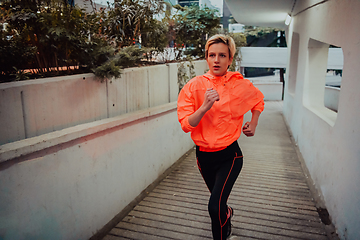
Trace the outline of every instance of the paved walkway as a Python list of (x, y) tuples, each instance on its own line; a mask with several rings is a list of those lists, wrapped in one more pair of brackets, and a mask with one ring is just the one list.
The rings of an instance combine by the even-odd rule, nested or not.
[[(287, 239), (327, 239), (325, 228), (319, 217), (299, 161), (282, 116), (282, 102), (266, 102), (265, 109), (261, 117), (255, 137), (249, 138), (242, 135), (239, 140), (244, 156), (244, 166), (229, 198), (229, 204), (234, 208), (233, 233), (239, 239)], [(169, 175), (151, 192), (114, 228), (105, 236), (104, 240), (134, 239), (139, 240), (161, 240), (178, 239), (182, 240), (211, 239), (210, 220), (207, 210), (207, 204), (209, 193), (196, 166), (195, 151), (192, 151), (174, 171)]]

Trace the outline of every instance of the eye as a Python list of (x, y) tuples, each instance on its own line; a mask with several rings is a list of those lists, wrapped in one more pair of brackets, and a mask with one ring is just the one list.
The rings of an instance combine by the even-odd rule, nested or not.
[(219, 55), (224, 58), (227, 56), (224, 54)]
[(209, 54), (209, 57), (214, 57), (216, 55), (212, 54)]

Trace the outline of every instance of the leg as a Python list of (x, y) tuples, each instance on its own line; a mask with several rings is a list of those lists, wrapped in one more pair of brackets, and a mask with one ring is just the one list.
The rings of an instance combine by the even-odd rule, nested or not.
[(210, 198), (208, 207), (210, 215), (212, 222), (212, 227), (213, 235), (214, 239), (225, 240), (227, 235), (227, 231), (230, 224), (228, 220), (230, 217), (230, 213), (228, 209), (227, 202), (229, 196), (233, 186), (241, 170), (243, 162), (242, 156), (240, 157), (235, 157), (231, 160), (225, 162), (222, 168), (220, 168), (216, 176), (215, 184)]
[(197, 157), (197, 162), (198, 168), (208, 188), (211, 194), (215, 183), (215, 179), (216, 178), (212, 177), (216, 175), (216, 169), (212, 163), (208, 162), (203, 162), (210, 159), (204, 159), (200, 157)]
[(224, 150), (218, 152), (208, 153), (197, 151), (197, 160), (199, 169), (211, 194), (208, 207), (209, 212), (212, 222), (212, 230), (214, 239), (225, 240), (229, 224), (228, 218), (231, 216), (227, 206), (227, 200), (230, 194), (232, 188), (241, 170), (243, 161), (242, 160), (242, 154), (237, 142), (235, 142)]

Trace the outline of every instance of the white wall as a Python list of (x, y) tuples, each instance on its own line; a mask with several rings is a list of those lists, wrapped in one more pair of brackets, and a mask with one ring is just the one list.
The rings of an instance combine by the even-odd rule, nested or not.
[[(95, 79), (94, 74), (88, 74), (32, 80), (0, 84), (0, 145), (63, 129), (69, 127), (110, 117), (168, 103), (177, 100), (178, 91), (177, 76), (177, 63), (173, 63), (154, 66), (125, 69), (120, 78), (101, 82)], [(207, 67), (206, 61), (195, 61), (195, 70), (196, 74), (203, 74)]]
[[(288, 48), (284, 47), (241, 47), (240, 51), (242, 59), (241, 63), (241, 67), (246, 67), (269, 68), (286, 68), (288, 63)], [(339, 48), (331, 48), (327, 50), (329, 55), (327, 65), (329, 69), (342, 69), (343, 65), (343, 51)]]
[(52, 78), (0, 84), (0, 144), (2, 144), (40, 135), (45, 133), (62, 129), (68, 127), (87, 122), (103, 119), (107, 117), (106, 98), (106, 84), (102, 84), (98, 81), (94, 81), (92, 73), (82, 75)]
[(285, 47), (278, 48), (268, 47), (241, 47), (240, 51), (242, 56), (241, 67), (247, 67), (270, 68), (285, 68), (287, 65), (287, 55), (288, 49)]
[[(287, 41), (289, 49), (289, 62), (286, 79), (286, 87), (284, 105), (284, 115), (289, 125), (313, 180), (323, 200), (341, 239), (360, 239), (359, 225), (360, 219), (360, 144), (360, 122), (360, 93), (359, 69), (360, 61), (360, 29), (358, 24), (360, 20), (360, 1), (350, 1), (331, 0), (308, 9), (293, 17), (292, 21), (287, 32)], [(338, 106), (338, 114), (324, 107), (325, 77), (328, 60), (328, 48), (330, 44), (341, 47), (343, 52), (343, 74)], [(307, 7), (308, 1), (297, 1), (295, 12), (299, 12)]]
[(264, 100), (267, 101), (281, 101), (282, 99), (283, 83), (279, 82), (268, 82), (266, 83), (253, 83), (264, 95)]
[(100, 229), (122, 210), (150, 184), (194, 145), (188, 134), (183, 133), (177, 120), (176, 107), (176, 102), (168, 104), (119, 116), (77, 126), (4, 145), (0, 152), (0, 239), (7, 240), (20, 239), (87, 239)]
[(338, 105), (340, 92), (340, 88), (335, 87), (331, 87), (327, 86), (325, 88), (325, 96), (324, 103), (325, 107), (326, 107), (337, 112), (338, 110)]
[[(13, 142), (0, 145), (0, 240), (23, 239), (88, 239), (119, 213), (146, 188), (193, 146), (193, 142), (188, 134), (183, 133), (177, 119), (176, 102), (178, 94), (177, 73), (177, 63), (140, 69), (136, 68), (125, 70), (121, 78), (101, 83), (95, 80), (93, 74), (88, 74), (59, 78), (37, 80), (0, 85), (0, 115), (1, 137), (12, 137)], [(206, 65), (203, 61), (195, 62), (196, 73), (202, 74)]]

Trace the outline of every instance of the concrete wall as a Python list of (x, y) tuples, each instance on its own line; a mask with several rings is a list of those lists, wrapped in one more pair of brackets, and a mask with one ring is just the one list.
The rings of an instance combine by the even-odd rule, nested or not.
[(269, 68), (286, 68), (287, 64), (287, 53), (288, 49), (284, 47), (279, 48), (263, 47), (241, 47), (240, 51), (242, 59), (241, 63), (241, 67), (246, 67)]
[[(360, 219), (360, 149), (359, 145), (360, 139), (360, 93), (359, 69), (360, 61), (360, 29), (358, 25), (360, 21), (360, 1), (349, 1), (332, 0), (323, 2), (311, 7), (310, 1), (297, 1), (292, 21), (286, 33), (288, 46), (290, 48), (288, 69), (287, 73), (284, 106), (284, 114), (301, 152), (312, 179), (322, 198), (341, 239), (360, 239), (359, 225)], [(326, 108), (324, 104), (325, 78), (329, 54), (328, 55), (329, 44), (341, 47), (343, 54), (343, 73), (337, 113)]]
[[(284, 47), (277, 47), (279, 48), (271, 47), (241, 47), (240, 51), (242, 59), (241, 63), (241, 67), (246, 67), (269, 68), (286, 68), (288, 65), (288, 48)], [(329, 69), (342, 69), (343, 65), (343, 53), (341, 49), (337, 48), (329, 48), (328, 51), (329, 56), (327, 65)]]
[(268, 82), (266, 83), (254, 83), (254, 87), (255, 85), (264, 95), (264, 100), (267, 101), (281, 101), (282, 99), (283, 83), (279, 82)]
[(340, 88), (335, 87), (331, 87), (327, 86), (325, 87), (324, 102), (324, 106), (328, 108), (337, 112), (338, 110), (338, 105), (340, 92)]
[[(178, 93), (177, 74), (177, 63), (158, 66), (129, 69), (125, 70), (121, 78), (101, 83), (95, 80), (93, 74), (88, 74), (59, 78), (37, 80), (0, 85), (0, 114), (1, 138), (14, 141), (0, 146), (0, 240), (22, 239), (88, 239), (119, 213), (146, 188), (177, 160), (194, 145), (188, 133), (183, 133), (177, 120), (176, 103)], [(206, 66), (205, 61), (195, 62), (196, 73), (202, 74)]]
[(87, 239), (100, 229), (142, 192), (151, 183), (194, 145), (188, 133), (183, 133), (177, 120), (176, 107), (176, 102), (163, 105), (72, 127), (35, 137), (3, 145), (0, 154), (0, 239), (4, 240), (41, 239)]
[[(178, 91), (177, 76), (177, 63), (172, 63), (156, 66), (125, 69), (120, 78), (103, 82), (96, 80), (93, 74), (86, 74), (9, 83), (0, 84), (0, 145), (44, 134), (80, 124), (99, 120), (151, 107), (157, 106), (177, 100)], [(195, 61), (195, 70), (196, 74), (203, 74), (207, 67), (206, 61)]]

